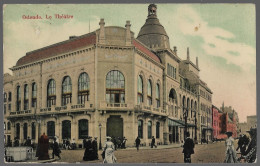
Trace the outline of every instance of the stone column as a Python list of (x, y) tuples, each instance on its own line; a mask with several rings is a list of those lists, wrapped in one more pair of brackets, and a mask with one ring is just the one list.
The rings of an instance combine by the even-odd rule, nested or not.
[(168, 120), (167, 118), (164, 122), (163, 127), (163, 134), (164, 144), (167, 144), (165, 145), (169, 144), (169, 129), (168, 124)]
[(24, 110), (24, 84), (20, 86), (20, 91), (21, 93), (20, 92), (21, 96), (21, 111)]
[(57, 107), (61, 106), (61, 102), (62, 98), (61, 99), (62, 91), (62, 78), (58, 79), (60, 80), (56, 79), (55, 82), (56, 80), (56, 106), (59, 106)]

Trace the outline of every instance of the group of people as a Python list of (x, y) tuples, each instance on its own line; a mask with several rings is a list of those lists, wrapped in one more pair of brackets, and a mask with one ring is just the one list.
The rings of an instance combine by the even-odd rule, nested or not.
[(87, 136), (89, 137), (83, 139), (83, 147), (85, 148), (84, 157), (83, 155), (83, 160), (86, 161), (97, 160), (98, 158), (98, 151), (97, 140), (97, 136), (96, 138), (95, 136), (93, 141), (91, 136)]
[(126, 147), (126, 142), (127, 140), (124, 136), (122, 139), (119, 137), (115, 138), (117, 137), (112, 136), (111, 139), (111, 143), (112, 141), (115, 147), (115, 150), (120, 149), (118, 148), (125, 149)]
[[(249, 139), (246, 135), (241, 135), (238, 142), (238, 147), (235, 151), (234, 145), (234, 140), (232, 137), (232, 132), (226, 132), (226, 133), (228, 137), (225, 144), (226, 144), (226, 157), (224, 161), (226, 163), (237, 163), (242, 160), (246, 161), (244, 162), (252, 163), (256, 162), (256, 148), (257, 150), (256, 144), (257, 138), (257, 129), (255, 128), (251, 128), (248, 132), (251, 138), (250, 142)], [(237, 153), (236, 151), (239, 150), (240, 148), (241, 156), (242, 157), (237, 158)]]
[(62, 145), (63, 149), (70, 150), (75, 150), (76, 148), (76, 143), (74, 137), (70, 143), (70, 140), (68, 139), (64, 139)]

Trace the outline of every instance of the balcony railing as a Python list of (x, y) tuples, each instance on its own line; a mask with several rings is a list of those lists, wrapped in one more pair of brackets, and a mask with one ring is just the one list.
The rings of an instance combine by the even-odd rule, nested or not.
[(22, 115), (26, 114), (30, 114), (33, 112), (30, 110), (22, 110), (24, 111), (20, 111), (10, 112), (10, 115), (21, 115), (22, 113)]

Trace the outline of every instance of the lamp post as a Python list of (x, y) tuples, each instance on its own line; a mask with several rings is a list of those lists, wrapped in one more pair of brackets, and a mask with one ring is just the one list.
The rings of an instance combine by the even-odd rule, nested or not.
[(187, 114), (188, 110), (186, 109), (189, 109), (184, 107), (184, 111), (183, 115), (185, 120), (185, 125), (184, 136), (184, 140), (186, 140), (187, 126)]
[(100, 122), (99, 124), (100, 136), (99, 149), (100, 150), (102, 150), (101, 139), (101, 128), (102, 126)]
[(195, 141), (197, 144), (197, 124), (196, 111), (192, 111), (194, 112), (195, 124)]
[(208, 117), (209, 109), (207, 109), (207, 128), (206, 132), (207, 140), (207, 145), (208, 143)]

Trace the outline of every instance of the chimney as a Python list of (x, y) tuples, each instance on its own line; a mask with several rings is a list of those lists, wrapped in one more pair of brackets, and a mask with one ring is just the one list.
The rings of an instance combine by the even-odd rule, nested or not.
[(187, 47), (187, 60), (190, 61), (189, 51), (189, 47)]
[(199, 68), (198, 59), (198, 57), (196, 57), (196, 67)]
[(104, 27), (105, 23), (103, 18), (99, 20), (101, 21), (99, 23), (100, 27), (99, 40), (99, 44), (105, 44), (105, 28)]
[(176, 56), (177, 54), (177, 47), (176, 46), (172, 47), (174, 48), (173, 52), (174, 52)]
[(125, 24), (126, 30), (126, 46), (130, 46), (131, 44), (131, 35), (130, 28), (131, 26), (130, 21), (126, 21), (126, 26)]

